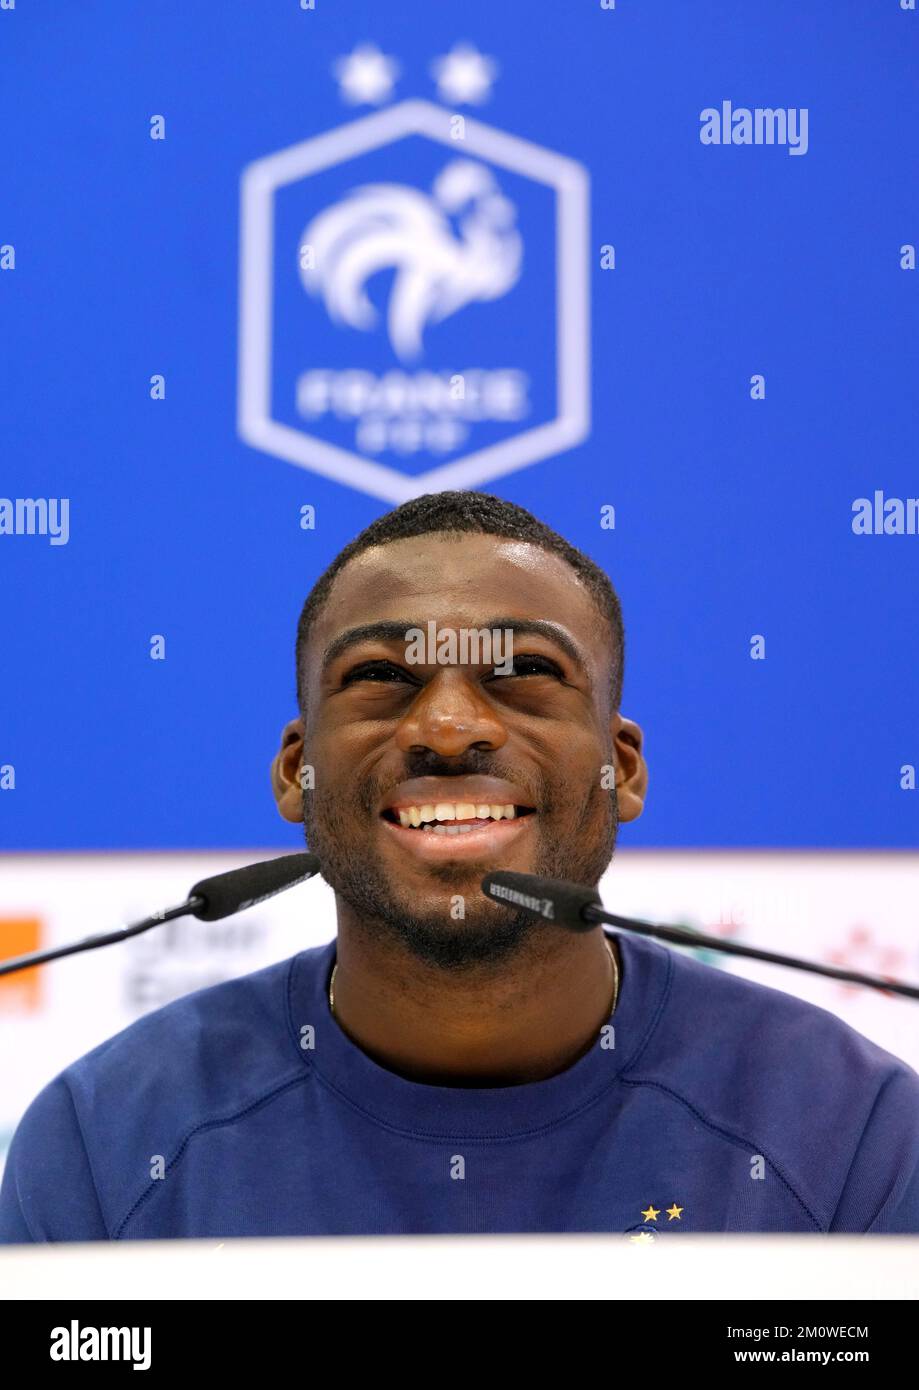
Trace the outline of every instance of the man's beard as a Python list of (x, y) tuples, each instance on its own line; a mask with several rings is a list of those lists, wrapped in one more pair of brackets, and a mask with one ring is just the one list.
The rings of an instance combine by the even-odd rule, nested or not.
[[(383, 934), (410, 951), (419, 960), (436, 967), (459, 970), (500, 963), (514, 955), (535, 934), (546, 927), (527, 913), (498, 908), (476, 889), (476, 902), (463, 901), (464, 916), (455, 921), (448, 909), (423, 914), (410, 901), (400, 902), (379, 861), (354, 850), (348, 838), (348, 823), (338, 802), (318, 796), (314, 790), (303, 792), (303, 814), (307, 843), (320, 860), (322, 876), (353, 911), (357, 930), (377, 939)], [(619, 825), (618, 799), (615, 788), (601, 792), (598, 786), (585, 802), (569, 843), (547, 842), (536, 823), (538, 843), (534, 873), (541, 877), (558, 878), (595, 886), (612, 859)], [(456, 882), (456, 867), (430, 865), (430, 880), (449, 886)], [(602, 831), (594, 827), (590, 844), (587, 840), (589, 813), (598, 806), (605, 809)]]

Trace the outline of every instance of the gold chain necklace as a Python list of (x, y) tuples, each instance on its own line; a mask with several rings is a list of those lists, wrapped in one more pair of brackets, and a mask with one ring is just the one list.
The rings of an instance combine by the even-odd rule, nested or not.
[[(618, 1001), (619, 983), (619, 971), (615, 953), (607, 936), (603, 936), (613, 966), (614, 986), (612, 1002), (610, 1008), (610, 1015), (614, 1012)], [(337, 959), (330, 978), (329, 993), (329, 1002), (331, 1014), (335, 1016), (334, 993), (334, 986), (338, 965)]]

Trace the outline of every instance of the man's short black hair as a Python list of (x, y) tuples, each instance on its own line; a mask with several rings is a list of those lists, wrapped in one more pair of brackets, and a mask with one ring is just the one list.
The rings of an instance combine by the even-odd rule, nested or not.
[(613, 708), (618, 711), (621, 702), (625, 649), (624, 631), (620, 602), (610, 579), (597, 564), (522, 507), (493, 495), (471, 491), (447, 491), (419, 496), (380, 516), (344, 547), (314, 585), (303, 606), (299, 620), (296, 643), (297, 692), (301, 711), (305, 710), (302, 685), (303, 655), (311, 625), (328, 597), (335, 579), (350, 559), (375, 546), (429, 534), (472, 533), (531, 543), (562, 557), (590, 591), (604, 620), (611, 626), (614, 661), (610, 676), (610, 691)]

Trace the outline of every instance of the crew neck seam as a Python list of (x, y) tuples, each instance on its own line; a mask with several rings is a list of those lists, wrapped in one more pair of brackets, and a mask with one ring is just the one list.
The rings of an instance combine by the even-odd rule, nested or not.
[[(610, 1078), (573, 1108), (542, 1123), (525, 1129), (512, 1129), (505, 1131), (479, 1131), (457, 1128), (440, 1131), (430, 1131), (401, 1125), (372, 1112), (353, 1099), (340, 1085), (324, 1073), (319, 1065), (314, 1064), (312, 1069), (316, 1080), (342, 1103), (365, 1120), (390, 1133), (422, 1142), (443, 1142), (460, 1141), (484, 1145), (527, 1141), (546, 1134), (580, 1116), (599, 1102), (621, 1080), (620, 1073)], [(439, 1088), (430, 1087), (431, 1091), (440, 1089), (449, 1093), (450, 1087)], [(463, 1095), (469, 1095), (469, 1090), (464, 1088)], [(513, 1092), (518, 1087), (508, 1087)]]
[[(576, 1119), (600, 1102), (638, 1061), (645, 1051), (658, 1024), (670, 995), (673, 970), (672, 954), (664, 951), (666, 974), (660, 988), (660, 996), (645, 1030), (635, 1049), (613, 1073), (569, 1109), (528, 1127), (503, 1131), (475, 1131), (462, 1128), (432, 1131), (389, 1119), (367, 1108), (326, 1071), (319, 1060), (302, 1049), (293, 1016), (293, 1004), (297, 969), (305, 965), (304, 951), (291, 957), (287, 974), (286, 1003), (288, 1029), (301, 1063), (329, 1093), (366, 1121), (388, 1132), (422, 1142), (447, 1142), (458, 1140), (468, 1143), (485, 1144), (522, 1142), (548, 1133)], [(443, 1091), (448, 1104), (451, 1087), (436, 1087), (410, 1081), (383, 1068), (384, 1075), (409, 1086), (416, 1085), (426, 1092)], [(372, 1059), (342, 1032), (333, 1015), (329, 1012), (327, 1023), (341, 1031), (344, 1041), (356, 1050), (367, 1063), (373, 1065)], [(604, 1026), (615, 1026), (621, 1000)], [(607, 941), (618, 943), (619, 934), (603, 932)], [(458, 1088), (466, 1098), (473, 1088)], [(505, 1089), (512, 1093), (525, 1088), (512, 1086)], [(545, 1080), (549, 1082), (566, 1074), (562, 1072)], [(592, 1046), (599, 1046), (599, 1036)], [(493, 1093), (494, 1088), (482, 1088)]]
[[(310, 1049), (303, 1048), (302, 1041), (293, 1016), (293, 1003), (295, 974), (300, 963), (307, 952), (300, 952), (291, 957), (288, 963), (287, 976), (285, 991), (285, 1009), (288, 1031), (300, 1064), (309, 1071), (313, 1072), (317, 1070), (314, 1058), (308, 1056)], [(320, 946), (320, 951), (326, 948)]]
[[(617, 1079), (623, 1079), (629, 1069), (637, 1064), (650, 1044), (652, 1037), (660, 1022), (671, 994), (673, 979), (673, 953), (661, 947), (663, 951), (665, 975), (660, 987), (660, 997), (651, 1014), (645, 1033), (636, 1045), (634, 1052), (629, 1056), (617, 1073)], [(608, 940), (612, 938), (618, 944), (622, 937), (617, 933), (604, 933)], [(610, 1017), (615, 1028), (616, 1009)], [(623, 968), (623, 978), (626, 972)], [(651, 942), (652, 947), (656, 944)]]
[[(458, 1139), (468, 1142), (484, 1144), (525, 1140), (544, 1134), (578, 1116), (600, 1100), (618, 1080), (624, 1066), (571, 1109), (540, 1124), (523, 1129), (515, 1129), (504, 1132), (452, 1130), (435, 1132), (398, 1124), (369, 1110), (355, 1099), (326, 1073), (317, 1059), (308, 1057), (300, 1047), (293, 1016), (294, 975), (303, 952), (291, 959), (287, 984), (287, 1010), (289, 1030), (302, 1062), (325, 1089), (367, 1121), (391, 1133), (425, 1142), (445, 1142)], [(408, 1085), (421, 1084), (408, 1082), (394, 1073), (386, 1073)], [(332, 1026), (339, 1027), (330, 1012), (328, 1021)], [(450, 1088), (429, 1087), (430, 1092), (439, 1089), (449, 1092)], [(369, 1062), (373, 1061), (358, 1047), (359, 1053)], [(344, 1036), (353, 1048), (358, 1046)], [(508, 1091), (516, 1091), (517, 1087), (508, 1087)]]

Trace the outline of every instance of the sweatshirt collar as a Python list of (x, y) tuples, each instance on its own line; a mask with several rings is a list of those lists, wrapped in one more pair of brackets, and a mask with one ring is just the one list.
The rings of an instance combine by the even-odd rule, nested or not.
[(304, 1025), (313, 1024), (313, 1046), (299, 1052), (323, 1083), (374, 1123), (422, 1138), (450, 1140), (460, 1137), (484, 1141), (523, 1136), (562, 1122), (600, 1099), (644, 1046), (659, 1011), (669, 976), (669, 951), (648, 939), (608, 933), (620, 952), (620, 987), (616, 1009), (588, 1051), (566, 1070), (539, 1082), (492, 1088), (468, 1088), (425, 1084), (409, 1080), (377, 1064), (346, 1035), (329, 1010), (328, 986), (336, 958), (336, 942), (300, 954), (291, 960), (290, 991), (290, 1023), (301, 1049)]

